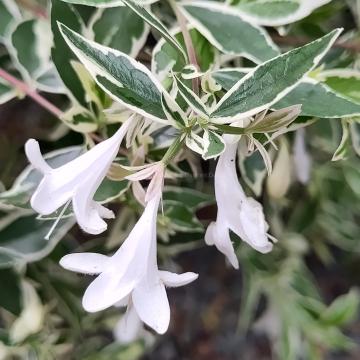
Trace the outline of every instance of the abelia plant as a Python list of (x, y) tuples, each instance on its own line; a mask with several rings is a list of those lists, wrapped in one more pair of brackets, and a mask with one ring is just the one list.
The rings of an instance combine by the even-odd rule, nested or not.
[[(25, 2), (21, 6), (12, 0), (0, 0), (0, 104), (18, 97), (29, 96), (59, 121), (47, 140), (55, 141), (52, 147), (29, 138), (24, 146), (29, 163), (10, 188), (0, 193), (1, 225), (0, 265), (21, 274), (22, 293), (38, 305), (38, 326), (28, 326), (24, 335), (19, 334), (19, 325), (13, 324), (6, 347), (8, 353), (27, 353), (27, 336), (41, 333), (44, 312), (29, 273), (19, 269), (35, 266), (39, 260), (46, 261), (56, 246), (61, 267), (68, 270), (95, 276), (82, 297), (83, 310), (94, 314), (110, 308), (123, 315), (114, 328), (116, 342), (129, 345), (149, 335), (142, 323), (159, 334), (165, 334), (172, 320), (166, 289), (203, 281), (201, 273), (172, 271), (174, 254), (201, 245), (214, 245), (225, 256), (224, 265), (243, 270), (244, 284), (240, 328), (250, 327), (259, 300), (264, 293), (268, 301), (267, 310), (257, 322), (273, 341), (275, 351), (281, 359), (314, 358), (318, 347), (329, 349), (347, 348), (351, 342), (339, 330), (355, 311), (359, 298), (354, 290), (327, 308), (313, 284), (304, 260), (308, 248), (302, 223), (290, 209), (308, 210), (292, 199), (293, 189), (314, 182), (311, 196), (326, 190), (330, 178), (315, 167), (310, 148), (327, 152), (334, 144), (333, 139), (312, 140), (315, 126), (335, 127), (343, 133), (331, 155), (333, 161), (345, 164), (345, 176), (358, 197), (358, 166), (346, 161), (353, 153), (360, 154), (360, 71), (356, 52), (352, 47), (354, 32), (332, 27), (321, 15), (322, 8), (337, 16), (337, 0), (234, 0), (230, 1), (54, 0), (42, 9)], [(200, 169), (211, 168), (216, 161), (214, 180), (201, 190)], [(342, 216), (325, 206), (317, 226), (324, 229), (331, 216)], [(64, 137), (72, 140), (74, 132), (82, 136), (83, 144), (61, 147)], [(266, 318), (274, 315), (281, 331), (275, 333), (265, 327)], [(307, 32), (307, 19), (317, 16), (324, 25)], [(217, 216), (201, 218), (198, 211), (207, 212), (210, 204), (216, 205)], [(76, 235), (82, 239), (79, 247), (69, 240), (69, 230), (80, 228)], [(327, 257), (326, 244), (316, 245), (320, 258)], [(59, 107), (50, 101), (46, 93), (58, 94)], [(41, 285), (46, 280), (34, 270), (34, 280)], [(325, 159), (330, 173), (336, 165)], [(43, 156), (40, 147), (53, 149)], [(49, 346), (56, 348), (59, 340), (55, 338)], [(24, 300), (21, 319), (28, 307)], [(333, 195), (330, 201), (340, 207)]]

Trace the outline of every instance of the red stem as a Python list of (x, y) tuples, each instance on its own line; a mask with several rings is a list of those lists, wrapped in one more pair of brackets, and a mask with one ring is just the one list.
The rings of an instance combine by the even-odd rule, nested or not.
[(2, 78), (25, 94), (30, 97), (41, 106), (57, 117), (61, 117), (63, 115), (62, 111), (42, 96), (35, 90), (31, 89), (27, 84), (20, 80), (19, 80), (4, 70), (4, 69), (0, 68), (0, 77)]

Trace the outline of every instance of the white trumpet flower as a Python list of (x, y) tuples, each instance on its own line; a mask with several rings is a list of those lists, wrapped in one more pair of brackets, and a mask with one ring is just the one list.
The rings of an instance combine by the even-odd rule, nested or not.
[(218, 209), (216, 222), (212, 222), (207, 229), (205, 236), (205, 242), (209, 245), (215, 245), (228, 259), (234, 268), (238, 269), (239, 265), (230, 237), (229, 230), (233, 231), (244, 241), (260, 252), (265, 253), (271, 251), (273, 245), (269, 240), (269, 236), (267, 233), (269, 226), (265, 220), (262, 205), (252, 198), (246, 196), (237, 178), (235, 160), (237, 147), (237, 143), (227, 143), (226, 150), (220, 155), (215, 172), (215, 192)]
[(127, 131), (128, 127), (131, 122), (131, 118), (126, 121), (112, 137), (98, 144), (84, 154), (73, 160), (55, 169), (50, 167), (46, 162), (41, 154), (38, 142), (33, 139), (29, 139), (25, 145), (25, 151), (28, 159), (34, 168), (41, 172), (44, 176), (42, 180), (31, 198), (31, 207), (41, 215), (49, 215), (71, 200), (75, 216), (80, 227), (85, 231), (92, 234), (99, 234), (107, 229), (107, 225), (103, 218), (114, 218), (114, 213), (92, 199), (94, 195), (107, 173), (118, 152), (119, 146)]
[(118, 251), (110, 257), (94, 253), (81, 253), (67, 255), (61, 259), (60, 265), (69, 270), (91, 274), (99, 274), (95, 280), (88, 287), (83, 298), (83, 306), (86, 311), (95, 312), (103, 310), (111, 306), (129, 305), (129, 312), (133, 306), (139, 318), (146, 324), (161, 334), (165, 333), (169, 325), (170, 317), (170, 310), (165, 286), (174, 287), (185, 285), (195, 280), (199, 276), (191, 272), (176, 274), (165, 271), (159, 271), (157, 263), (156, 248), (156, 221), (158, 208), (162, 192), (158, 192), (146, 205), (144, 212), (131, 232)]

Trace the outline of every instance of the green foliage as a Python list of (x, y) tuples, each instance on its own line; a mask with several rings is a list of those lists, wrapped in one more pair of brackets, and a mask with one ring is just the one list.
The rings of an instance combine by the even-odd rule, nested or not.
[[(27, 358), (42, 359), (138, 359), (152, 348), (153, 337), (145, 330), (132, 342), (125, 344), (115, 341), (112, 332), (123, 311), (116, 308), (97, 314), (84, 314), (80, 300), (89, 279), (67, 273), (58, 266), (59, 259), (70, 252), (95, 252), (106, 254), (117, 250), (142, 212), (149, 178), (131, 182), (125, 178), (146, 164), (165, 162), (166, 167), (161, 209), (158, 215), (159, 263), (165, 267), (175, 267), (172, 259), (181, 252), (203, 246), (208, 220), (214, 220), (213, 160), (222, 155), (229, 145), (239, 141), (235, 162), (247, 196), (255, 196), (262, 204), (274, 246), (271, 253), (261, 255), (231, 233), (242, 275), (239, 331), (265, 333), (271, 345), (272, 356), (281, 360), (323, 359), (332, 351), (352, 352), (355, 345), (348, 328), (357, 319), (360, 297), (348, 267), (358, 262), (360, 194), (360, 73), (357, 41), (359, 37), (359, 10), (353, 2), (296, 0), (169, 1), (143, 0), (53, 0), (39, 3), (39, 9), (26, 1), (0, 0), (0, 104), (29, 95), (36, 99), (39, 94), (60, 106), (52, 111), (58, 122), (37, 133), (34, 128), (42, 128), (42, 122), (29, 122), (29, 116), (21, 114), (23, 122), (13, 132), (0, 134), (0, 357), (7, 359)], [(69, 202), (53, 213), (40, 216), (31, 208), (30, 199), (43, 178), (41, 172), (25, 162), (21, 149), (25, 137), (40, 137), (45, 160), (54, 169), (62, 166), (109, 137), (130, 117), (131, 123), (119, 153), (94, 195), (94, 200), (114, 210), (117, 219), (109, 220), (109, 231), (91, 238), (84, 235), (75, 224), (73, 207)], [(319, 273), (319, 263), (331, 270), (339, 268), (348, 275), (340, 295), (325, 292)], [(276, 177), (276, 187), (282, 189), (280, 198), (272, 197), (270, 174)], [(286, 161), (281, 161), (278, 151), (285, 143), (287, 151)], [(0, 128), (7, 130), (13, 120), (10, 114)], [(334, 29), (334, 24), (343, 25), (347, 30)], [(198, 315), (207, 323), (205, 313)], [(220, 270), (211, 263), (213, 272)]]

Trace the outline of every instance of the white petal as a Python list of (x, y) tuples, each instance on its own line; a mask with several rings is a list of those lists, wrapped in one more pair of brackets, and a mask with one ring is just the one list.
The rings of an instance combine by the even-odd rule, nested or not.
[(95, 181), (90, 177), (85, 181), (79, 187), (74, 194), (72, 203), (75, 216), (79, 225), (82, 229), (88, 233), (93, 234), (99, 234), (107, 229), (107, 225), (105, 221), (101, 218), (100, 211), (102, 215), (104, 212), (93, 199), (95, 193), (103, 178), (106, 174), (106, 171), (105, 174), (99, 173), (99, 181)]
[(109, 209), (108, 209), (99, 203), (98, 202), (94, 202), (94, 204), (93, 204), (96, 208), (97, 211), (102, 218), (107, 219), (114, 219), (115, 217), (115, 215), (113, 211)]
[(142, 323), (134, 307), (133, 306), (129, 306), (126, 313), (123, 315), (117, 324), (113, 332), (115, 338), (118, 343), (122, 344), (128, 344), (139, 339), (142, 331), (143, 327)]
[(150, 201), (153, 198), (160, 192), (162, 191), (163, 186), (164, 182), (164, 178), (165, 168), (163, 164), (159, 163), (156, 170), (154, 175), (147, 189), (145, 199), (146, 202)]
[(216, 223), (212, 222), (208, 227), (205, 236), (205, 242), (209, 245), (214, 244), (220, 252), (222, 252), (227, 258), (231, 264), (235, 269), (239, 268), (238, 260), (233, 247), (232, 242), (229, 235), (229, 230), (226, 226), (223, 221), (218, 220)]
[(85, 293), (83, 299), (83, 305), (85, 309), (90, 312), (94, 312), (102, 310), (117, 303), (131, 292), (134, 288), (144, 277), (148, 269), (150, 252), (152, 243), (156, 236), (156, 223), (157, 211), (160, 199), (160, 195), (148, 203), (143, 214), (121, 247), (110, 259), (106, 264), (106, 269), (90, 284)]
[[(43, 215), (50, 214), (66, 203), (74, 195), (77, 188), (85, 193), (80, 198), (80, 203), (85, 204), (89, 204), (91, 199), (97, 188), (100, 184), (117, 153), (119, 146), (128, 126), (128, 121), (110, 138), (100, 143), (84, 154), (64, 165), (50, 171), (46, 171), (43, 179), (40, 183), (31, 200), (31, 206), (38, 212)], [(34, 166), (37, 166), (44, 171), (46, 170), (44, 161), (39, 160), (41, 155), (33, 141), (29, 143), (27, 152), (30, 160), (34, 162)], [(80, 216), (84, 222), (83, 227), (86, 231), (88, 221), (84, 218), (92, 215), (84, 214), (84, 207), (79, 205), (75, 212), (81, 212)], [(106, 224), (96, 219), (100, 223), (95, 225), (94, 233), (98, 233), (106, 229)], [(91, 232), (92, 226), (88, 225)]]
[(133, 194), (136, 199), (141, 205), (145, 206), (145, 196), (146, 194), (144, 189), (140, 183), (141, 182), (135, 181), (131, 184), (132, 188)]
[(85, 292), (83, 297), (82, 304), (85, 310), (89, 312), (98, 312), (116, 304), (125, 297), (130, 294), (134, 287), (137, 283), (137, 279), (124, 276), (118, 280), (116, 273), (106, 272), (102, 272), (88, 287)]
[(236, 171), (236, 157), (237, 143), (226, 144), (226, 149), (220, 156), (216, 167), (215, 176), (215, 190), (217, 205), (225, 210), (232, 208), (232, 203), (236, 206), (240, 206), (240, 204), (246, 197), (245, 193), (239, 183)]
[(141, 282), (134, 290), (132, 294), (132, 298), (134, 306), (141, 320), (150, 327), (160, 334), (164, 334), (168, 328), (170, 320), (170, 308), (164, 284), (163, 284), (160, 279), (155, 283), (149, 283), (145, 281)]
[(159, 271), (159, 274), (161, 279), (167, 287), (178, 287), (186, 285), (194, 281), (198, 278), (199, 275), (195, 273), (191, 272), (181, 273), (183, 274), (178, 274), (166, 271)]
[(37, 141), (33, 139), (30, 139), (26, 142), (25, 147), (25, 153), (32, 166), (42, 173), (44, 174), (52, 171), (52, 168), (47, 164), (42, 155)]
[(268, 226), (265, 220), (261, 204), (246, 196), (237, 177), (235, 161), (237, 143), (227, 143), (226, 151), (220, 157), (216, 168), (215, 179), (215, 187), (216, 199), (218, 207), (218, 214), (216, 224), (211, 224), (207, 230), (205, 240), (208, 244), (215, 244), (220, 251), (224, 253), (235, 268), (238, 268), (238, 262), (231, 241), (229, 234), (229, 229), (235, 233), (244, 241), (248, 243), (257, 250), (261, 252), (267, 252), (272, 250), (272, 244), (268, 239), (266, 234)]
[(267, 231), (269, 227), (265, 219), (263, 211), (261, 204), (252, 198), (248, 198), (246, 202), (244, 203), (239, 215), (240, 219), (241, 226), (243, 230), (244, 234), (242, 237), (243, 240), (247, 242), (253, 247), (257, 250), (264, 253), (271, 251), (273, 244), (269, 240), (267, 236)]
[(114, 306), (119, 307), (127, 307), (129, 304), (130, 300), (130, 296), (131, 295), (127, 296), (120, 300), (115, 304), (114, 305)]
[(109, 258), (108, 256), (103, 255), (95, 253), (76, 253), (70, 254), (65, 256), (61, 258), (60, 262), (59, 262), (62, 267), (68, 270), (86, 274), (99, 274), (105, 269), (105, 265)]
[(141, 180), (150, 178), (154, 173), (156, 170), (156, 163), (155, 165), (151, 164), (151, 166), (149, 166), (133, 174), (126, 176), (125, 179), (132, 181), (139, 181)]
[[(52, 213), (68, 202), (71, 198), (73, 194), (73, 187), (71, 184), (65, 183), (53, 173), (49, 174), (50, 175), (45, 175), (34, 193), (31, 198), (31, 207), (37, 212), (42, 215), (48, 215)], [(64, 184), (58, 185), (59, 179)]]

